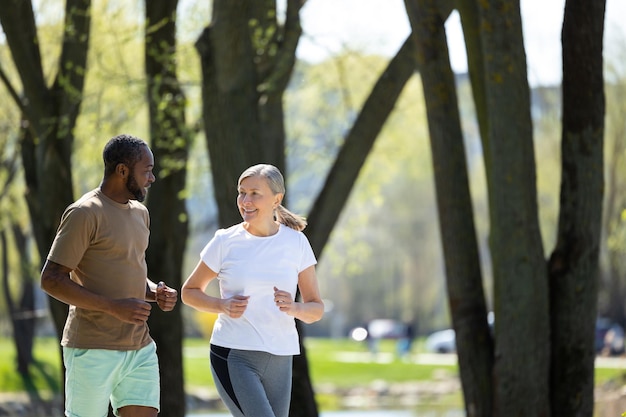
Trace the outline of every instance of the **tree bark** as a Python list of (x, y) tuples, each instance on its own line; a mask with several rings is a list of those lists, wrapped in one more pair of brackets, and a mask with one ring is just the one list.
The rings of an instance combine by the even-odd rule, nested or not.
[[(145, 56), (146, 87), (149, 112), (151, 146), (155, 159), (155, 171), (158, 176), (149, 193), (147, 204), (151, 217), (151, 237), (146, 259), (150, 278), (155, 282), (164, 281), (169, 287), (180, 288), (182, 283), (182, 268), (188, 233), (188, 217), (184, 198), (179, 192), (185, 188), (190, 141), (190, 132), (186, 129), (185, 116), (185, 98), (176, 73), (176, 11), (178, 0), (146, 1)], [(175, 309), (169, 313), (153, 307), (149, 321), (152, 337), (157, 343), (160, 368), (161, 394), (161, 415), (185, 417), (186, 403), (184, 385), (182, 351), (183, 329), (180, 301)]]
[(237, 178), (244, 169), (256, 163), (267, 162), (274, 164), (287, 176), (284, 151), (285, 139), (282, 97), (290, 79), (295, 61), (295, 52), (301, 32), (299, 12), (303, 2), (297, 0), (288, 0), (285, 23), (279, 26), (276, 16), (276, 5), (274, 0), (266, 0), (261, 2), (229, 1), (215, 1), (212, 23), (205, 30), (196, 43), (201, 59), (203, 78), (203, 96), (205, 132), (219, 211), (219, 224), (223, 226), (240, 222), (240, 216), (234, 205)]
[(485, 100), (488, 117), (488, 136), (484, 138), (490, 213), (490, 244), (494, 277), (495, 345), (494, 382), (494, 414), (500, 416), (548, 416), (550, 412), (549, 393), (549, 364), (550, 341), (547, 269), (539, 227), (536, 188), (536, 178), (529, 93), (519, 0), (493, 0), (488, 2), (476, 1), (480, 18), (481, 38), (484, 61)]
[(602, 206), (604, 194), (604, 167), (603, 158), (605, 105), (603, 67), (603, 41), (605, 6), (605, 0), (567, 0), (562, 31), (563, 83), (562, 168), (559, 222), (557, 241), (549, 263), (552, 341), (551, 362), (551, 379), (552, 417), (569, 416), (592, 417), (594, 403), (594, 329), (597, 309), (599, 252)]
[[(22, 281), (22, 302), (16, 303), (10, 291), (9, 278), (8, 242), (5, 230), (0, 229), (0, 257), (2, 261), (1, 269), (2, 273), (2, 287), (4, 295), (4, 300), (8, 311), (13, 333), (13, 340), (15, 345), (17, 356), (16, 370), (25, 382), (27, 386), (30, 381), (30, 376), (29, 367), (33, 360), (32, 352), (34, 333), (34, 317), (33, 313), (34, 307), (33, 287), (32, 283), (25, 280)], [(30, 296), (26, 293), (30, 290)]]
[[(19, 224), (15, 223), (12, 226), (14, 244), (20, 257), (21, 296), (17, 305), (11, 300), (8, 304), (10, 307), (14, 333), (14, 337), (16, 342), (18, 371), (23, 377), (30, 381), (29, 367), (33, 362), (33, 346), (35, 334), (36, 315), (35, 306), (34, 279), (32, 265), (32, 261), (29, 249), (29, 239), (27, 235)], [(7, 285), (6, 290), (7, 292), (6, 297), (11, 298)]]
[(467, 416), (492, 416), (492, 400), (493, 343), (487, 319), (487, 311), (482, 282), (482, 277), (469, 184), (464, 144), (456, 95), (455, 79), (450, 64), (443, 19), (437, 0), (405, 0), (417, 50), (416, 54), (421, 76), (428, 118), (440, 226), (444, 255), (449, 306), (455, 331), (459, 366)]
[[(485, 59), (481, 41), (480, 30), (480, 18), (478, 6), (478, 2), (471, 0), (456, 0), (457, 8), (460, 15), (464, 37), (468, 63), (468, 71), (471, 85), (478, 125), (483, 145), (483, 152), (485, 161), (490, 160), (489, 149), (486, 145), (485, 141), (488, 136), (488, 119), (489, 115), (487, 111), (486, 98), (485, 75), (484, 63)], [(488, 179), (490, 167), (489, 164), (484, 164)]]

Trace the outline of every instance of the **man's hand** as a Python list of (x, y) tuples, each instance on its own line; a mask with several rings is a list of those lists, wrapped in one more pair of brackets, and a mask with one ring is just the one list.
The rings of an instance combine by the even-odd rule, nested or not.
[(156, 290), (156, 302), (159, 307), (164, 311), (171, 311), (175, 306), (177, 302), (178, 296), (178, 292), (174, 289), (169, 287), (162, 281), (158, 283)]
[(132, 298), (126, 299), (113, 300), (113, 308), (109, 313), (113, 316), (124, 322), (134, 324), (141, 324), (147, 321), (152, 307), (149, 303), (143, 300)]

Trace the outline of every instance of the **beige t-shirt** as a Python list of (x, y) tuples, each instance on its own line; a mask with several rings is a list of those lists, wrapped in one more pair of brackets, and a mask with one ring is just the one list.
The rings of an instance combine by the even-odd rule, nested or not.
[[(71, 279), (92, 292), (115, 299), (130, 298), (145, 299), (147, 274), (145, 255), (149, 239), (149, 216), (147, 208), (139, 202), (132, 200), (125, 204), (118, 203), (104, 195), (99, 188), (85, 194), (65, 210), (47, 259), (72, 269)], [(108, 314), (80, 308), (70, 305), (61, 344), (68, 347), (93, 349), (132, 350), (140, 349), (151, 342), (147, 324), (137, 325), (123, 322)]]

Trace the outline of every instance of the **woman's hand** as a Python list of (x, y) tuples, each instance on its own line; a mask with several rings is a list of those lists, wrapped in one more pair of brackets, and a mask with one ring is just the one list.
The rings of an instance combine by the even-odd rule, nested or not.
[(281, 290), (274, 286), (274, 301), (279, 310), (295, 317), (296, 304), (293, 300), (291, 295), (288, 291)]
[(232, 318), (237, 318), (241, 317), (247, 308), (249, 296), (236, 295), (230, 298), (222, 300), (222, 309), (225, 314)]

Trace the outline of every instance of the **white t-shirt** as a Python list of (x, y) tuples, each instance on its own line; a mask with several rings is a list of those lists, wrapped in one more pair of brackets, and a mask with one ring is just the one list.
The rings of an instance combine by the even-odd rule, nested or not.
[(278, 309), (274, 302), (274, 287), (290, 292), (295, 299), (299, 273), (317, 262), (309, 242), (303, 233), (282, 225), (274, 236), (262, 237), (255, 236), (246, 231), (241, 223), (230, 228), (218, 230), (212, 239), (201, 252), (201, 259), (208, 267), (217, 273), (221, 297), (225, 299), (237, 295), (249, 296), (248, 305), (242, 317), (234, 319), (225, 314), (219, 314), (211, 338), (211, 343), (222, 347), (246, 350), (264, 351), (277, 355), (295, 355), (301, 353), (294, 318)]

